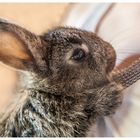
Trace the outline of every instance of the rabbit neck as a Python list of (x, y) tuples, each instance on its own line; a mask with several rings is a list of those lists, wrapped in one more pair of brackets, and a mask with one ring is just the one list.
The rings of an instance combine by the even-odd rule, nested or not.
[[(25, 137), (32, 136), (38, 137), (39, 136), (46, 136), (51, 137), (58, 136), (56, 137), (63, 136), (85, 136), (85, 132), (88, 126), (88, 124), (86, 123), (88, 118), (87, 117), (83, 112), (83, 109), (86, 102), (86, 98), (84, 94), (75, 94), (71, 95), (71, 93), (69, 96), (61, 93), (56, 90), (51, 88), (47, 88), (46, 83), (46, 79), (42, 80), (35, 75), (31, 73), (19, 73), (19, 78), (20, 80), (19, 85), (17, 89), (17, 96), (13, 102), (7, 110), (2, 116), (0, 120), (0, 136), (21, 136)], [(79, 124), (87, 124), (87, 125), (81, 125)]]
[[(70, 86), (70, 84), (61, 83), (61, 82), (54, 84), (50, 84), (50, 82), (49, 82), (47, 77), (45, 78), (44, 76), (43, 78), (40, 76), (34, 73), (30, 72), (18, 72), (19, 82), (17, 84), (16, 93), (20, 92), (20, 90), (25, 90), (25, 89), (27, 90), (32, 89), (37, 91), (50, 92), (51, 94), (60, 95), (68, 96), (72, 95), (73, 96), (75, 94), (79, 94), (79, 90), (77, 93), (73, 85)], [(76, 90), (78, 86), (79, 85), (77, 85)]]

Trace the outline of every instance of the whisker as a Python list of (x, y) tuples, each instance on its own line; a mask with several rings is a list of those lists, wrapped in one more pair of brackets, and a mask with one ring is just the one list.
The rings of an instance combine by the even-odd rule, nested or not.
[(125, 51), (127, 52), (121, 52), (117, 51), (118, 54), (122, 53), (120, 54), (136, 54), (136, 52), (131, 52)]
[(112, 43), (117, 40), (119, 40), (117, 39), (121, 36), (120, 35), (124, 34), (123, 35), (127, 33), (130, 33), (131, 32), (130, 36), (132, 33), (132, 31), (136, 33), (139, 33), (139, 30), (138, 30), (140, 27), (140, 23), (134, 26), (135, 25), (133, 25), (126, 28), (117, 33), (117, 34), (110, 39), (111, 44)]
[[(125, 52), (134, 52), (134, 53), (138, 51), (134, 49), (132, 50), (132, 48), (131, 49), (127, 48), (127, 50), (126, 49), (122, 49), (122, 48), (119, 49), (119, 48), (117, 48), (115, 49), (116, 51), (119, 52), (119, 51), (122, 52), (125, 51)], [(124, 50), (122, 51), (122, 50)], [(129, 51), (130, 50), (130, 51)]]
[[(121, 36), (121, 37), (116, 39), (111, 42), (111, 44), (115, 44), (119, 42), (121, 43), (123, 41), (127, 39), (128, 40), (129, 38), (129, 41), (132, 40), (136, 39), (134, 40), (139, 39), (140, 39), (139, 35), (140, 37), (140, 32), (139, 34), (135, 33), (136, 34), (133, 33), (132, 35), (132, 33), (128, 35), (125, 35), (125, 32), (124, 35), (126, 36)], [(135, 38), (132, 37), (136, 36), (135, 37)]]
[(124, 60), (122, 59), (118, 59), (117, 57), (117, 62), (119, 60), (121, 62)]

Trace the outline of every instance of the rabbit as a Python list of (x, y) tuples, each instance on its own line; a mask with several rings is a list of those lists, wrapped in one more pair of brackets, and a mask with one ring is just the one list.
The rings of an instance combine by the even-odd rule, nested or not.
[(111, 44), (103, 40), (94, 33), (71, 27), (57, 27), (52, 29), (41, 35), (37, 35), (13, 23), (8, 22), (4, 20), (0, 20), (0, 61), (4, 64), (16, 70), (19, 76), (19, 81), (15, 90), (16, 96), (12, 103), (7, 108), (5, 112), (1, 112), (0, 117), (0, 136), (3, 137), (86, 137), (91, 124), (95, 124), (98, 118), (114, 114), (116, 110), (122, 103), (122, 95), (121, 91), (137, 81), (140, 77), (140, 60), (138, 60), (127, 68), (120, 71), (115, 71), (114, 69), (116, 58), (116, 54)]

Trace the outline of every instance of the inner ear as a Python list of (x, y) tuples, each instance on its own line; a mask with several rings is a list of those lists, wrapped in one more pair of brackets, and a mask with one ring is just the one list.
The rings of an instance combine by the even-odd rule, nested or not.
[(26, 44), (15, 34), (11, 32), (5, 31), (1, 31), (0, 34), (0, 60), (4, 63), (18, 69), (26, 69), (27, 65), (27, 64), (25, 66), (25, 63), (30, 63), (30, 65), (32, 61), (33, 63), (33, 58), (29, 50), (27, 50)]
[(30, 57), (31, 53), (29, 56), (29, 50), (27, 50), (27, 47), (24, 47), (25, 45), (23, 41), (19, 38), (15, 34), (7, 32), (1, 32), (0, 37), (0, 54), (4, 54), (8, 56), (14, 56), (15, 58), (27, 60), (31, 60), (31, 55)]

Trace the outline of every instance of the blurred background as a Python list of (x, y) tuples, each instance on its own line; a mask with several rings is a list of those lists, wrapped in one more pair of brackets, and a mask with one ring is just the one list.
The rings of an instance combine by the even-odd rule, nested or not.
[[(0, 17), (6, 19), (26, 28), (31, 31), (40, 34), (56, 26), (64, 25), (65, 26), (72, 26), (94, 32), (96, 33), (105, 40), (111, 43), (116, 51), (117, 55), (116, 68), (122, 68), (126, 66), (139, 57), (140, 51), (140, 4), (127, 3), (123, 4), (101, 3), (83, 3), (85, 4), (77, 3), (68, 3), (40, 4), (12, 4), (0, 4)], [(140, 80), (138, 82), (124, 91), (124, 98), (123, 105), (119, 108), (115, 114), (109, 117), (102, 118), (98, 120), (96, 130), (91, 129), (88, 135), (93, 137), (93, 132), (97, 136), (140, 136), (139, 130), (140, 128), (140, 123), (139, 119), (140, 113)], [(15, 87), (17, 80), (16, 72), (7, 67), (0, 63), (0, 111), (6, 108), (9, 103), (14, 97), (13, 91)]]

